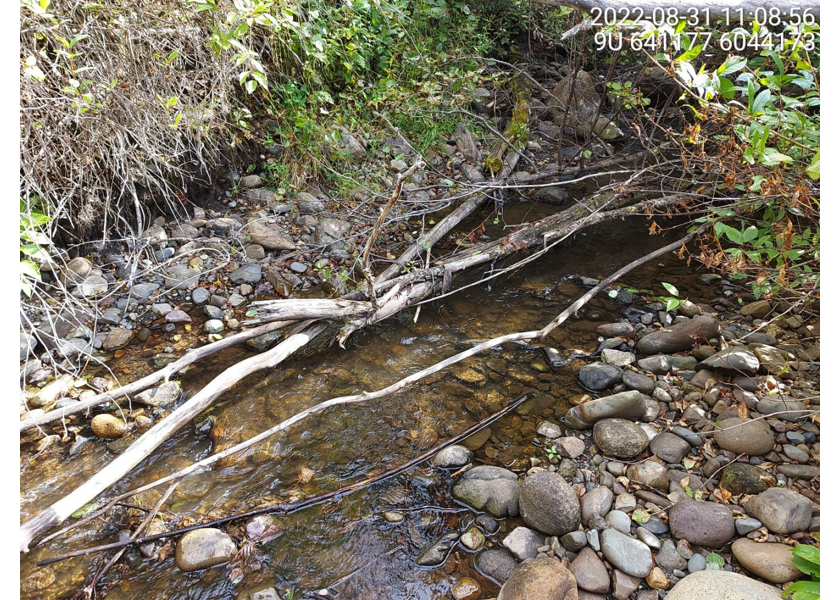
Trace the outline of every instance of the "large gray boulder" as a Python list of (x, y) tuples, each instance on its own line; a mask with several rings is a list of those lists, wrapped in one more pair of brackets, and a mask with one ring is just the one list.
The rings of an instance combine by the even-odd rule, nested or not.
[(775, 444), (775, 439), (772, 431), (765, 420), (748, 420), (735, 417), (718, 422), (714, 435), (714, 440), (723, 449), (739, 454), (746, 454), (752, 456), (764, 455), (772, 450)]

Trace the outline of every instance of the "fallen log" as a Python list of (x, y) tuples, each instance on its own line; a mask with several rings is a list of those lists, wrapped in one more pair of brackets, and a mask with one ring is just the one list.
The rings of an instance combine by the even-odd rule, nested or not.
[(27, 552), (31, 542), (50, 528), (62, 522), (80, 507), (85, 505), (130, 471), (171, 435), (209, 406), (221, 394), (247, 375), (262, 369), (272, 367), (307, 344), (326, 328), (326, 324), (317, 323), (308, 326), (301, 332), (293, 334), (282, 343), (265, 352), (242, 361), (225, 370), (189, 400), (144, 434), (116, 458), (90, 479), (43, 511), (21, 525), (20, 534), (20, 552)]

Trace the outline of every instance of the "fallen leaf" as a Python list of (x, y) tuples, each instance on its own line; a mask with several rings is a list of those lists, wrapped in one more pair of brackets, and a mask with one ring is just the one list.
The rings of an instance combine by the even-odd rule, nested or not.
[(115, 351), (114, 356), (116, 358), (120, 358), (125, 354), (125, 350), (121, 349), (119, 349)]
[(314, 471), (304, 466), (300, 468), (299, 475), (299, 481), (305, 484), (311, 481), (315, 474)]
[(745, 403), (741, 403), (738, 407), (738, 415), (740, 419), (746, 420), (749, 416), (749, 411), (747, 406)]

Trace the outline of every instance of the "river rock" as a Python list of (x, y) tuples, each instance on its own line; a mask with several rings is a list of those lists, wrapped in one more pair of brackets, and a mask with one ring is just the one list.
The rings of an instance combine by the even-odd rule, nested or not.
[(111, 351), (125, 346), (129, 343), (133, 336), (133, 331), (123, 327), (114, 327), (108, 334), (102, 344), (103, 349), (107, 351)]
[(296, 199), (299, 211), (301, 215), (315, 214), (326, 210), (326, 204), (321, 200), (306, 192), (301, 192), (296, 195)]
[[(611, 579), (613, 588), (612, 597), (615, 600), (627, 600), (638, 588), (641, 582), (641, 578), (633, 577), (614, 568)], [(641, 596), (636, 597), (641, 600)]]
[(793, 565), (791, 547), (780, 543), (759, 543), (746, 538), (740, 538), (733, 543), (731, 549), (733, 555), (744, 568), (754, 574), (770, 582), (780, 584), (790, 582), (802, 576), (802, 572)]
[(646, 407), (646, 396), (634, 390), (611, 395), (575, 406), (566, 413), (565, 420), (566, 426), (576, 429), (587, 429), (593, 426), (598, 420), (608, 418), (638, 419), (645, 415)]
[(578, 379), (583, 387), (590, 390), (599, 391), (605, 390), (622, 380), (622, 370), (615, 366), (599, 362), (586, 365), (577, 374)]
[(100, 275), (92, 274), (85, 278), (82, 282), (78, 284), (77, 292), (73, 295), (87, 298), (105, 294), (108, 289), (108, 281)]
[(807, 416), (806, 412), (807, 408), (804, 403), (787, 396), (779, 395), (772, 398), (764, 398), (757, 403), (756, 410), (762, 414), (773, 414), (777, 418), (785, 421), (794, 422), (804, 421)]
[(152, 293), (159, 289), (160, 285), (156, 283), (139, 283), (132, 286), (129, 291), (131, 297), (144, 300), (150, 297)]
[(180, 324), (191, 323), (192, 321), (191, 317), (183, 310), (174, 310), (167, 313), (165, 317), (166, 322), (176, 324)]
[(689, 452), (691, 447), (689, 443), (680, 437), (672, 433), (666, 432), (661, 432), (650, 443), (651, 452), (667, 463), (675, 464), (680, 462)]
[(667, 600), (697, 600), (703, 598), (712, 598), (722, 600), (780, 600), (781, 590), (743, 575), (723, 570), (703, 570), (689, 575), (682, 579), (668, 592)]
[(30, 407), (44, 407), (53, 404), (62, 395), (69, 391), (73, 384), (73, 378), (70, 374), (65, 374), (60, 376), (42, 388), (31, 398), (27, 402)]
[(538, 552), (537, 548), (543, 547), (545, 540), (544, 536), (529, 528), (520, 526), (516, 528), (502, 540), (502, 544), (518, 559), (522, 561), (536, 557)]
[(522, 563), (516, 567), (499, 592), (496, 600), (577, 600), (577, 584), (573, 575), (558, 559), (542, 556)]
[(443, 468), (452, 468), (461, 467), (469, 463), (474, 456), (470, 450), (463, 446), (456, 444), (443, 449), (436, 454), (432, 461), (432, 465)]
[(800, 464), (786, 464), (777, 466), (777, 471), (786, 477), (806, 480), (810, 480), (820, 475), (820, 468), (816, 466)]
[(795, 360), (795, 356), (789, 353), (775, 347), (759, 343), (751, 343), (749, 346), (750, 351), (757, 357), (763, 370), (772, 375), (790, 378), (791, 374), (791, 363)]
[(224, 329), (224, 324), (221, 320), (217, 319), (210, 319), (205, 323), (204, 328), (207, 333), (214, 334), (220, 334)]
[(720, 351), (705, 359), (695, 367), (696, 370), (707, 369), (734, 374), (747, 375), (754, 375), (758, 370), (760, 366), (758, 358), (744, 346), (734, 346)]
[(585, 453), (585, 442), (575, 437), (562, 437), (554, 442), (555, 446), (559, 448), (562, 456), (573, 459)]
[(423, 549), (416, 560), (416, 564), (423, 566), (437, 566), (443, 563), (456, 542), (458, 541), (460, 534), (456, 531), (451, 531), (444, 534), (427, 547)]
[(607, 364), (615, 366), (619, 368), (628, 366), (635, 362), (635, 353), (606, 348), (602, 352), (602, 361)]
[(180, 384), (176, 381), (170, 381), (159, 386), (142, 392), (133, 397), (135, 401), (148, 406), (165, 406), (170, 404), (177, 398), (180, 391)]
[(451, 590), (452, 597), (456, 600), (478, 600), (481, 596), (481, 587), (475, 579), (468, 577), (463, 577), (454, 584)]
[(636, 456), (645, 450), (648, 444), (648, 436), (641, 427), (630, 421), (622, 419), (609, 418), (596, 422), (593, 429), (593, 440), (606, 456), (628, 459)]
[(576, 552), (588, 544), (587, 543), (586, 532), (578, 530), (568, 533), (560, 538), (560, 542), (565, 549), (571, 552)]
[(759, 300), (758, 301), (747, 304), (740, 309), (740, 313), (741, 315), (759, 319), (765, 319), (772, 311), (772, 306), (768, 300)]
[(477, 527), (474, 526), (470, 528), (460, 536), (460, 542), (469, 550), (476, 551), (484, 545), (485, 537), (481, 530)]
[(83, 257), (76, 257), (67, 262), (66, 267), (66, 276), (68, 280), (73, 283), (79, 283), (89, 276), (93, 268), (92, 263), (87, 259)]
[(658, 355), (639, 359), (638, 364), (639, 368), (656, 375), (665, 375), (671, 372), (671, 365), (666, 356), (660, 354)]
[(736, 462), (725, 467), (721, 475), (720, 483), (720, 487), (729, 491), (732, 495), (749, 494), (758, 494), (775, 485), (776, 481), (775, 477), (765, 469), (746, 463)]
[(546, 421), (540, 423), (537, 429), (537, 434), (548, 438), (549, 439), (556, 439), (562, 435), (562, 429), (557, 424)]
[(764, 420), (746, 420), (735, 417), (720, 421), (713, 436), (717, 444), (723, 449), (739, 454), (745, 453), (751, 456), (763, 455), (771, 451), (775, 443), (773, 432)]
[(186, 532), (177, 545), (175, 555), (175, 565), (183, 571), (195, 571), (229, 562), (235, 555), (237, 551), (236, 545), (232, 538), (220, 530), (211, 528), (204, 528)]
[(706, 340), (716, 337), (719, 333), (720, 327), (718, 320), (707, 316), (699, 316), (694, 318), (654, 332), (640, 339), (636, 346), (637, 350), (645, 354), (653, 355), (659, 353), (665, 354), (689, 350), (697, 343), (702, 343)]
[(110, 414), (98, 414), (91, 421), (91, 427), (94, 433), (97, 437), (109, 439), (114, 439), (122, 437), (127, 430), (127, 425), (123, 420)]
[(164, 271), (164, 282), (167, 289), (175, 289), (182, 290), (198, 283), (200, 275), (199, 271), (193, 269), (186, 265), (175, 265)]
[(519, 507), (522, 517), (526, 524), (545, 534), (561, 536), (576, 529), (580, 522), (581, 513), (579, 500), (574, 491), (560, 474), (543, 471), (530, 475), (524, 480), (519, 501)]
[(606, 529), (601, 534), (601, 549), (606, 559), (616, 568), (633, 577), (646, 577), (653, 566), (653, 561), (650, 548), (639, 540), (630, 537), (612, 529)]
[(518, 515), (520, 511), (520, 488), (517, 476), (506, 469), (490, 466), (479, 466), (468, 471), (458, 479), (451, 489), (453, 497), (478, 510), (483, 510), (498, 518)]
[(605, 338), (620, 337), (631, 338), (635, 336), (635, 328), (633, 324), (629, 323), (609, 323), (600, 325), (596, 329), (596, 334)]
[(197, 305), (201, 305), (205, 304), (209, 301), (210, 297), (210, 292), (205, 288), (198, 287), (192, 290), (191, 297), (193, 303)]
[(239, 268), (230, 274), (229, 279), (235, 284), (242, 284), (247, 283), (251, 284), (259, 282), (262, 276), (262, 268), (260, 264), (256, 263), (249, 263)]
[(609, 592), (610, 586), (610, 579), (606, 568), (595, 552), (590, 548), (587, 547), (582, 549), (575, 560), (570, 564), (569, 569), (574, 576), (579, 588), (588, 591), (596, 593), (605, 593)]
[(735, 534), (735, 524), (731, 511), (723, 505), (711, 502), (701, 502), (690, 500), (683, 500), (672, 507), (669, 512), (669, 522), (672, 535), (679, 539), (683, 539), (692, 544), (714, 548), (720, 548), (730, 541)]
[(484, 551), (479, 554), (476, 559), (476, 565), (479, 571), (501, 585), (508, 579), (517, 565), (515, 558), (504, 548), (495, 547)]
[(265, 249), (272, 250), (295, 250), (296, 246), (289, 238), (285, 236), (279, 226), (255, 221), (248, 225), (248, 231), (252, 243), (257, 244)]
[(675, 570), (685, 570), (688, 564), (685, 558), (680, 555), (672, 539), (665, 539), (662, 544), (660, 551), (656, 554), (656, 561), (657, 565), (667, 572), (671, 572)]
[(640, 373), (633, 371), (627, 370), (622, 373), (622, 383), (632, 390), (636, 390), (646, 395), (650, 395), (655, 390), (655, 382), (648, 377)]
[(612, 505), (614, 497), (613, 492), (607, 487), (601, 485), (590, 490), (583, 495), (580, 500), (581, 521), (587, 526), (591, 519), (596, 515), (603, 517), (608, 513)]
[(788, 534), (803, 531), (808, 531), (813, 510), (811, 501), (800, 494), (789, 489), (773, 488), (765, 491), (749, 500), (745, 506), (746, 513), (757, 519), (772, 532), (782, 534)]
[(669, 480), (667, 468), (659, 463), (652, 461), (644, 461), (646, 462), (631, 465), (628, 467), (626, 475), (630, 481), (638, 483), (651, 488), (668, 491), (669, 487)]

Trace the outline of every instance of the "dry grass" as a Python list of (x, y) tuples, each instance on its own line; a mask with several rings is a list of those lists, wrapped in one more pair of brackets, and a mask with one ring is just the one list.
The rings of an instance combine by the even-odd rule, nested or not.
[(21, 197), (36, 201), (53, 216), (53, 234), (66, 241), (86, 239), (99, 230), (106, 240), (110, 232), (140, 233), (158, 213), (184, 214), (177, 191), (189, 189), (189, 183), (199, 177), (209, 182), (211, 165), (225, 139), (230, 140), (230, 115), (238, 105), (234, 68), (225, 57), (215, 57), (207, 47), (202, 17), (177, 0), (145, 0), (128, 5), (121, 0), (90, 2), (58, 0), (49, 5), (46, 15), (30, 0), (23, 1), (21, 9)]

